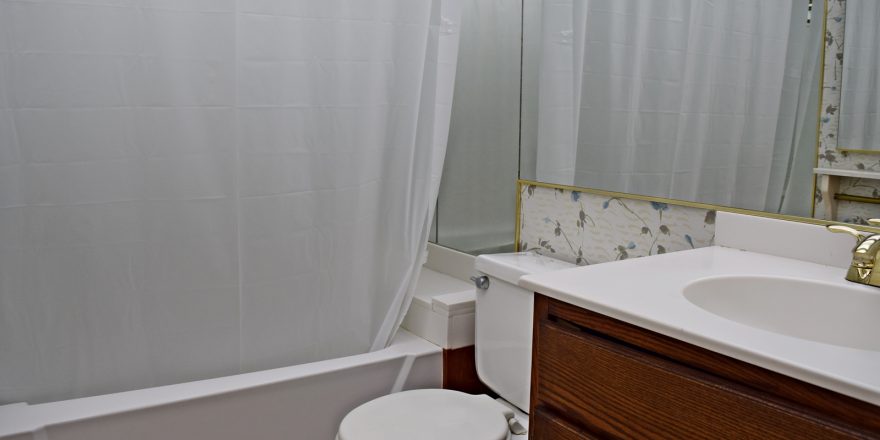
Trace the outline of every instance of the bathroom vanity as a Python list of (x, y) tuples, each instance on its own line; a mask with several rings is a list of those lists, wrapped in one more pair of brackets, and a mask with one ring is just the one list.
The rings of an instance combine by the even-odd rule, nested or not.
[(650, 331), (539, 294), (536, 298), (531, 411), (531, 439), (636, 438), (880, 438), (880, 407)]
[(535, 304), (530, 418), (531, 439), (637, 438), (880, 438), (880, 289), (844, 281), (848, 260), (838, 254), (853, 245), (839, 242), (820, 227), (726, 214), (719, 216), (718, 246), (522, 277), (518, 285), (536, 293)]

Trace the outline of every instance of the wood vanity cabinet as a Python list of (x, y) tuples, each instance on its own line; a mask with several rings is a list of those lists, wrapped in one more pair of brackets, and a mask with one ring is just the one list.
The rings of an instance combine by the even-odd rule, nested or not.
[(880, 407), (864, 402), (580, 308), (536, 294), (530, 414), (530, 439), (655, 438), (675, 439), (698, 438), (813, 439), (858, 438), (880, 438)]

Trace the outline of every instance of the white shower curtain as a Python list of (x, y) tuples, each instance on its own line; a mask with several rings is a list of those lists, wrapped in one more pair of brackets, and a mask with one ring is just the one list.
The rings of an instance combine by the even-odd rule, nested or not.
[(838, 145), (845, 148), (871, 150), (880, 151), (880, 30), (877, 25), (880, 20), (880, 3), (876, 0), (851, 0), (846, 3), (846, 16), (843, 55), (843, 64)]
[(172, 383), (306, 362), (382, 348), (390, 340), (406, 308), (422, 260), (445, 151), (458, 42), (459, 0), (307, 1), (223, 0), (145, 0), (134, 2), (57, 1), (39, 2), (0, 0), (0, 404), (20, 401), (41, 402)]
[(810, 141), (794, 135), (803, 124), (816, 122), (806, 116), (800, 84), (811, 84), (821, 43), (821, 26), (806, 27), (806, 8), (793, 10), (793, 1), (740, 0), (736, 1), (676, 0), (660, 2), (649, 0), (548, 0), (543, 3), (542, 54), (539, 78), (539, 111), (537, 180), (757, 209), (779, 205), (786, 177), (794, 152)]
[(581, 128), (580, 120), (583, 86), (584, 60), (587, 30), (586, 26), (590, 3), (586, 0), (547, 0), (542, 3), (540, 60), (538, 80), (538, 151), (536, 157), (536, 177), (541, 181), (575, 185), (575, 164), (578, 153), (577, 147)]

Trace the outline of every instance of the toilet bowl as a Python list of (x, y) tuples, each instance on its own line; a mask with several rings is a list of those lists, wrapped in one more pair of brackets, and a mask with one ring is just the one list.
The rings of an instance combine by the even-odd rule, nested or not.
[(432, 440), (447, 439), (498, 440), (526, 438), (527, 416), (529, 401), (533, 304), (533, 293), (516, 286), (520, 276), (575, 267), (571, 264), (529, 252), (478, 256), (474, 266), (478, 274), (476, 296), (475, 353), (478, 377), (501, 398), (497, 400), (485, 395), (472, 395), (456, 391), (439, 389), (411, 390), (383, 396), (363, 404), (348, 413), (341, 423), (336, 440)]

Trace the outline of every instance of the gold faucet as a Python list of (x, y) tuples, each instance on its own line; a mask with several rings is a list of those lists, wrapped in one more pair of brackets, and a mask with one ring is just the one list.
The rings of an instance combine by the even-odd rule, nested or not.
[[(863, 234), (854, 228), (842, 225), (830, 225), (826, 227), (831, 232), (851, 234), (855, 239), (857, 243), (852, 252), (852, 261), (847, 273), (845, 279), (852, 282), (879, 287), (880, 287), (880, 256), (880, 234)], [(867, 222), (873, 226), (880, 226), (880, 219), (871, 219)]]

